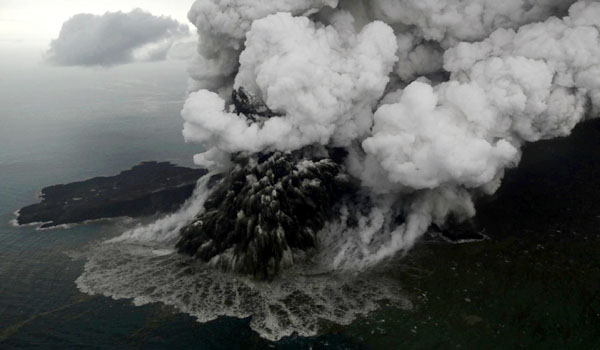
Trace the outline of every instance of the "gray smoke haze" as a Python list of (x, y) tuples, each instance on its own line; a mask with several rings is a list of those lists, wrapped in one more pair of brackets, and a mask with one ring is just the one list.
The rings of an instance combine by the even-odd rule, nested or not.
[[(166, 59), (170, 50), (177, 40), (189, 35), (188, 27), (169, 17), (155, 16), (140, 9), (136, 9), (128, 13), (118, 12), (108, 12), (102, 15), (80, 14), (74, 16), (63, 24), (59, 37), (51, 42), (46, 58), (49, 63), (62, 66), (110, 66), (138, 61), (153, 61)], [(181, 55), (183, 43), (176, 46), (177, 56)]]
[[(345, 148), (350, 154), (345, 165), (378, 205), (361, 221), (365, 230), (348, 230), (341, 221), (332, 226), (339, 243), (334, 266), (361, 266), (408, 248), (434, 223), (442, 226), (449, 214), (463, 219), (475, 215), (473, 196), (495, 193), (507, 168), (518, 165), (523, 143), (567, 135), (580, 120), (597, 115), (600, 104), (600, 2), (587, 0), (509, 0), (426, 1), (416, 0), (319, 0), (291, 1), (197, 0), (187, 16), (197, 27), (200, 39), (195, 63), (190, 69), (190, 93), (183, 110), (185, 140), (202, 143), (207, 151), (194, 157), (198, 164), (215, 168), (226, 167), (231, 152), (293, 151), (314, 144)], [(242, 87), (281, 115), (259, 123), (231, 112), (229, 96), (232, 90)], [(398, 227), (390, 227), (392, 208), (401, 208), (408, 221)]]

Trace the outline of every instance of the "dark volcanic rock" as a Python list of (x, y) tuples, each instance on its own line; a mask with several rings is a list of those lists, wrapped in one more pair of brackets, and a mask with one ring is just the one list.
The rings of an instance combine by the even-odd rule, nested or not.
[(25, 224), (43, 222), (42, 227), (50, 227), (63, 224), (78, 223), (88, 220), (125, 216), (136, 217), (150, 215), (161, 212), (173, 211), (183, 203), (192, 193), (199, 178), (208, 172), (203, 169), (194, 169), (177, 166), (167, 162), (144, 162), (115, 176), (107, 177), (98, 177), (83, 181), (47, 187), (42, 190), (42, 202), (25, 207), (20, 210), (17, 220), (19, 224)]
[(233, 157), (234, 168), (215, 189), (205, 204), (205, 211), (181, 231), (182, 236), (177, 245), (180, 251), (214, 264), (228, 270), (251, 274), (266, 279), (276, 273), (279, 269), (293, 263), (294, 251), (304, 251), (316, 246), (318, 232), (332, 215), (334, 204), (350, 187), (349, 177), (343, 173), (343, 167), (329, 158), (311, 159), (299, 152), (289, 153), (275, 152), (266, 154), (251, 155), (238, 154)]
[[(181, 237), (177, 245), (180, 251), (228, 270), (251, 274), (257, 277), (268, 278), (277, 273), (280, 268), (293, 264), (295, 254), (316, 247), (318, 232), (332, 215), (336, 201), (351, 188), (349, 177), (341, 164), (346, 155), (343, 151), (316, 146), (310, 146), (294, 152), (272, 152), (252, 154), (240, 153), (232, 155), (233, 168), (213, 189), (204, 206), (206, 210), (201, 213), (188, 225), (181, 230)], [(260, 99), (240, 88), (232, 92), (232, 101), (235, 112), (258, 124), (279, 115), (273, 111)]]
[(242, 114), (254, 122), (260, 122), (272, 117), (280, 115), (271, 110), (262, 100), (255, 97), (246, 92), (244, 88), (240, 87), (239, 89), (232, 92), (232, 102), (238, 115)]

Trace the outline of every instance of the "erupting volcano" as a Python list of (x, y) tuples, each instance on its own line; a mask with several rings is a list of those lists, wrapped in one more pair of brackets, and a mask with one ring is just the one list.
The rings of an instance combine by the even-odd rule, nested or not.
[[(433, 224), (443, 228), (448, 217), (463, 221), (475, 215), (474, 198), (495, 193), (506, 169), (518, 165), (522, 146), (527, 142), (567, 135), (580, 120), (597, 115), (600, 101), (600, 4), (592, 1), (550, 1), (522, 0), (500, 5), (490, 0), (437, 2), (403, 1), (319, 0), (284, 2), (197, 0), (188, 15), (199, 31), (198, 53), (191, 68), (190, 93), (183, 111), (185, 140), (203, 144), (206, 151), (194, 157), (197, 164), (224, 174), (195, 219), (182, 229), (178, 250), (229, 270), (269, 277), (312, 248), (319, 249), (319, 236), (326, 223), (337, 221), (348, 230), (341, 237), (333, 267), (368, 266), (409, 247)], [(339, 222), (358, 195), (363, 199), (350, 224)]]

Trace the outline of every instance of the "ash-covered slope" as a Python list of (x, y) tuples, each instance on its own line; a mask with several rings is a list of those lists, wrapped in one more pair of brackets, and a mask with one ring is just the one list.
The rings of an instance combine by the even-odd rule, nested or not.
[(117, 175), (108, 177), (98, 177), (68, 184), (47, 187), (42, 190), (42, 202), (21, 208), (17, 220), (18, 224), (43, 223), (42, 228), (52, 227), (63, 224), (78, 223), (88, 220), (124, 216), (137, 217), (172, 211), (178, 208), (192, 193), (199, 178), (208, 172), (204, 169), (195, 169), (177, 166), (167, 162), (144, 162), (128, 170), (124, 171)]

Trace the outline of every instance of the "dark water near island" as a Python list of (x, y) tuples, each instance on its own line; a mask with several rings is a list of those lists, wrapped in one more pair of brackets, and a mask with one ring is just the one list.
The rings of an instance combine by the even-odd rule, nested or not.
[(3, 72), (4, 85), (0, 85), (0, 349), (351, 349), (600, 349), (600, 125), (596, 122), (581, 127), (574, 138), (528, 147), (522, 169), (511, 172), (495, 201), (481, 204), (482, 221), (490, 240), (477, 243), (454, 245), (432, 240), (422, 242), (406, 256), (386, 263), (382, 268), (400, 285), (413, 305), (412, 309), (382, 308), (345, 326), (323, 323), (319, 337), (288, 336), (277, 342), (266, 341), (250, 328), (250, 320), (222, 317), (202, 325), (189, 316), (157, 303), (136, 307), (131, 301), (81, 294), (74, 281), (82, 274), (85, 261), (78, 254), (91, 245), (117, 235), (133, 224), (127, 221), (97, 222), (73, 227), (39, 231), (32, 227), (12, 227), (13, 211), (35, 201), (37, 191), (46, 186), (116, 173), (143, 160), (165, 160), (189, 167), (197, 146), (183, 144), (180, 131), (182, 124), (179, 114), (185, 83), (185, 72), (168, 67), (146, 71), (54, 71), (42, 70), (24, 76), (17, 72)]

